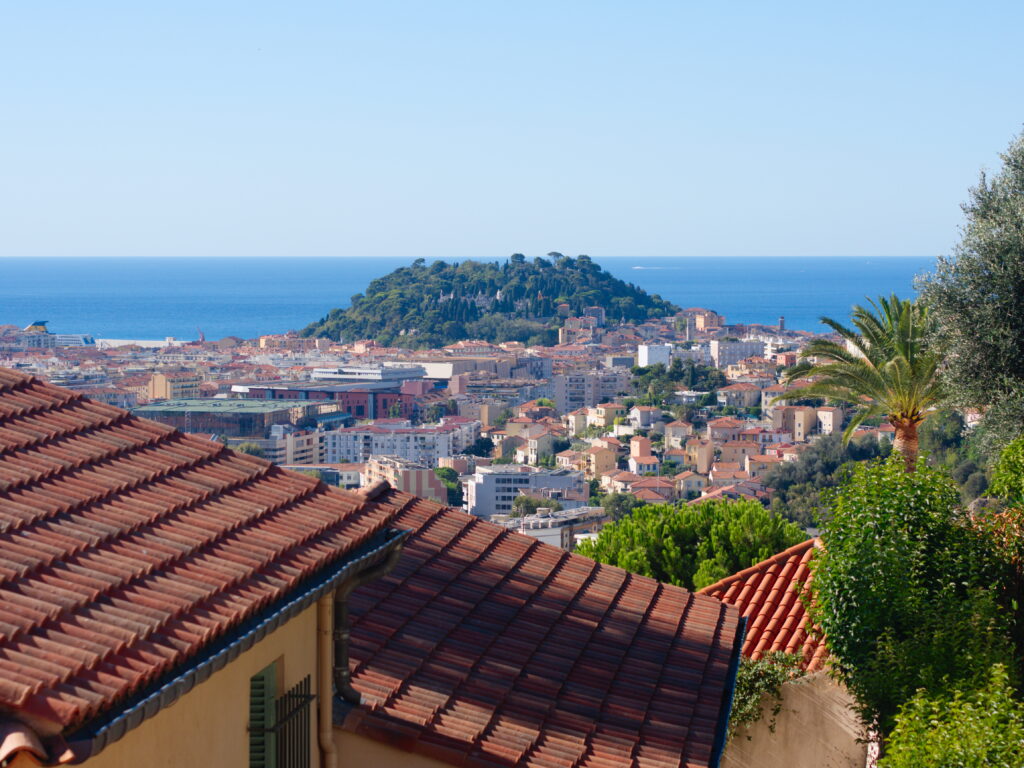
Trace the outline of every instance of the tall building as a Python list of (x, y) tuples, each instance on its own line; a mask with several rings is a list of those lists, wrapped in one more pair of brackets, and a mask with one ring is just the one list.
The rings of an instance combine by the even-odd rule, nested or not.
[(366, 463), (364, 472), (365, 484), (369, 486), (376, 482), (385, 481), (394, 489), (443, 504), (447, 504), (447, 489), (432, 468), (420, 463), (394, 456), (374, 456)]
[(673, 350), (672, 344), (640, 344), (637, 349), (637, 364), (642, 367), (646, 367), (651, 365), (660, 364), (667, 366), (670, 364)]

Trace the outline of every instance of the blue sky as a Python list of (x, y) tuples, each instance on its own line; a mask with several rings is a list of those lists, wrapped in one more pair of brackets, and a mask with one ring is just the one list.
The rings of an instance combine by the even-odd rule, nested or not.
[(0, 256), (503, 256), (514, 251), (633, 255), (928, 255), (947, 252), (956, 240), (962, 203), (981, 168), (998, 169), (998, 154), (1024, 125), (1024, 3), (619, 2), (182, 2), (159, 4), (36, 0), (0, 6)]

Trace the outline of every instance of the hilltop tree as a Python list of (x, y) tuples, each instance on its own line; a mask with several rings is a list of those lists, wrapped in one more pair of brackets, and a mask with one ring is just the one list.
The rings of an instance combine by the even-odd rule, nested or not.
[(935, 272), (921, 278), (918, 287), (935, 320), (934, 336), (945, 357), (942, 374), (945, 389), (955, 406), (978, 408), (984, 412), (983, 427), (990, 448), (1000, 448), (1024, 430), (1024, 300), (1024, 178), (1024, 135), (1016, 137), (1002, 156), (1003, 168), (990, 179), (982, 172), (978, 185), (970, 190), (969, 201), (962, 206), (967, 220), (961, 231), (961, 239), (951, 256), (939, 257)]
[[(918, 427), (941, 398), (937, 370), (941, 358), (926, 344), (930, 328), (929, 313), (926, 305), (892, 296), (869, 302), (871, 307), (855, 306), (851, 320), (853, 329), (825, 316), (820, 319), (839, 335), (845, 344), (821, 338), (812, 341), (801, 350), (802, 362), (788, 371), (784, 379), (788, 383), (805, 378), (812, 378), (812, 383), (782, 395), (774, 401), (820, 397), (843, 401), (858, 406), (858, 410), (844, 432), (844, 440), (849, 440), (858, 426), (867, 419), (884, 415), (895, 429), (894, 450), (902, 454), (907, 473), (915, 470), (918, 454)], [(819, 361), (812, 364), (808, 357)]]

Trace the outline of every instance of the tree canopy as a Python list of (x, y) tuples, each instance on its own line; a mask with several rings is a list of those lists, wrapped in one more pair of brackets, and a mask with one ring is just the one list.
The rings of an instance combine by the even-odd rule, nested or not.
[(993, 449), (1001, 446), (1024, 431), (1024, 300), (1024, 178), (1024, 134), (1015, 138), (1002, 156), (1003, 166), (991, 179), (982, 172), (978, 185), (969, 190), (969, 201), (962, 206), (967, 220), (961, 230), (961, 238), (951, 255), (939, 258), (934, 272), (921, 278), (918, 287), (935, 320), (935, 340), (944, 353), (943, 382), (951, 401), (958, 406), (980, 408), (984, 413), (983, 428)]
[(803, 529), (769, 512), (758, 502), (747, 500), (730, 501), (712, 500), (699, 505), (679, 507), (662, 504), (637, 507), (627, 516), (603, 528), (595, 540), (580, 542), (577, 552), (600, 562), (615, 565), (633, 572), (690, 589), (699, 589), (750, 566), (806, 539)]
[(504, 263), (469, 261), (455, 263), (436, 261), (428, 265), (421, 260), (372, 281), (364, 294), (355, 294), (347, 309), (337, 309), (303, 329), (304, 336), (322, 336), (350, 341), (369, 337), (383, 344), (417, 348), (439, 346), (471, 337), (492, 342), (519, 341), (530, 344), (557, 344), (556, 306), (567, 303), (574, 314), (581, 314), (587, 306), (602, 306), (608, 320), (638, 322), (675, 313), (679, 307), (611, 275), (585, 255), (574, 259), (557, 254), (550, 260), (538, 258), (529, 263), (520, 253)]

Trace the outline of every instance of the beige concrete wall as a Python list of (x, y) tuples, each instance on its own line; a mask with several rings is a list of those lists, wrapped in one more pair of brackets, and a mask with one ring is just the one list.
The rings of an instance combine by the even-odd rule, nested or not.
[(722, 768), (864, 768), (867, 754), (866, 745), (857, 741), (862, 735), (859, 721), (851, 709), (852, 697), (822, 672), (783, 685), (782, 709), (778, 716), (774, 734), (769, 728), (770, 711), (749, 729), (741, 726), (726, 748), (721, 764)]
[[(163, 710), (84, 763), (90, 768), (178, 768), (184, 766), (215, 766), (225, 768), (248, 766), (248, 715), (250, 678), (272, 663), (278, 660), (278, 696), (310, 674), (313, 694), (317, 686), (316, 663), (317, 612), (315, 604), (268, 636), (167, 708)], [(316, 701), (311, 710), (310, 747), (313, 764), (319, 766), (319, 753), (316, 740)]]
[(369, 738), (336, 728), (334, 732), (334, 739), (338, 754), (338, 768), (452, 768), (451, 764), (403, 750)]

